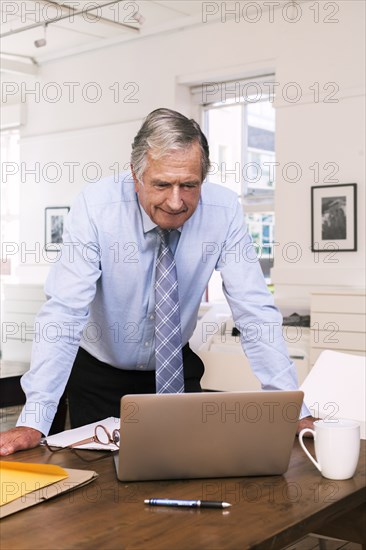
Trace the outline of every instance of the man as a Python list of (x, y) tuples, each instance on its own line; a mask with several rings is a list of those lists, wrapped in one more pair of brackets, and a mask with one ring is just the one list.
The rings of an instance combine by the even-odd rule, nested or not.
[[(16, 428), (2, 434), (0, 451), (3, 455), (38, 445), (42, 434), (47, 435), (60, 398), (67, 384), (71, 423), (73, 427), (99, 420), (108, 416), (119, 416), (120, 399), (123, 394), (156, 392), (158, 382), (154, 379), (158, 361), (155, 344), (158, 339), (155, 287), (159, 287), (155, 267), (162, 248), (172, 257), (178, 282), (179, 302), (170, 308), (179, 310), (178, 319), (171, 330), (179, 335), (184, 374), (184, 391), (199, 391), (203, 367), (201, 360), (190, 350), (188, 342), (194, 331), (201, 299), (214, 268), (221, 271), (223, 288), (241, 337), (244, 350), (264, 389), (296, 389), (297, 385), (295, 368), (288, 356), (282, 336), (282, 320), (268, 291), (246, 229), (241, 207), (235, 194), (220, 186), (203, 183), (209, 168), (209, 151), (207, 141), (196, 122), (168, 109), (157, 109), (147, 117), (132, 145), (131, 174), (115, 182), (112, 177), (87, 186), (75, 201), (64, 231), (62, 256), (50, 272), (45, 288), (48, 299), (37, 318), (37, 334), (33, 347), (30, 371), (21, 380), (27, 399)], [(298, 428), (311, 425), (312, 420), (304, 405)]]

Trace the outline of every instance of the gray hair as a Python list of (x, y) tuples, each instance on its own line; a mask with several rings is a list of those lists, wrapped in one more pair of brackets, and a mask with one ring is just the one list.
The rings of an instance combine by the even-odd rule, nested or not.
[(135, 174), (138, 180), (141, 180), (147, 164), (147, 155), (149, 151), (153, 159), (161, 158), (173, 150), (180, 149), (185, 149), (197, 142), (201, 149), (202, 181), (204, 180), (208, 172), (210, 166), (209, 153), (209, 147), (206, 138), (197, 122), (175, 111), (164, 108), (160, 108), (150, 113), (146, 118), (135, 138), (132, 145), (131, 162)]

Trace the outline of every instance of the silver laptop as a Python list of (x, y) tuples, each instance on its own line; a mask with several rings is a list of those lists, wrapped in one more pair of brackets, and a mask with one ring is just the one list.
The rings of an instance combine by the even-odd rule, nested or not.
[(125, 481), (208, 478), (268, 475), (280, 475), (287, 470), (297, 427), (297, 423), (303, 398), (303, 391), (259, 391), (255, 392), (207, 392), (197, 393), (126, 395), (121, 400), (120, 448), (115, 457), (118, 480)]

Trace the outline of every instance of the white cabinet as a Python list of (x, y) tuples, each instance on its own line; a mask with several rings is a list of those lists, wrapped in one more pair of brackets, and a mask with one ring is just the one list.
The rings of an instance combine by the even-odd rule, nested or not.
[(366, 355), (366, 334), (365, 330), (366, 320), (366, 297), (364, 288), (336, 288), (331, 290), (313, 292), (311, 298), (311, 329), (310, 352), (310, 363), (312, 367), (322, 351), (328, 349), (358, 355)]

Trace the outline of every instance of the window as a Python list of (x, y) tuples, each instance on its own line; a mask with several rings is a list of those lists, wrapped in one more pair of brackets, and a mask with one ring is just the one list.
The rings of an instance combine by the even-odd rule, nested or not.
[[(275, 111), (273, 107), (273, 95), (271, 91), (273, 75), (266, 77), (238, 82), (207, 85), (205, 94), (204, 85), (191, 89), (196, 102), (201, 102), (203, 118), (203, 130), (208, 138), (212, 167), (208, 179), (214, 183), (218, 183), (231, 189), (237, 193), (243, 206), (249, 231), (257, 247), (259, 259), (267, 282), (270, 282), (270, 269), (273, 264), (273, 249), (275, 225), (274, 208), (275, 176)], [(217, 296), (217, 289), (212, 292), (209, 285), (209, 298)]]
[(14, 267), (15, 258), (18, 258), (18, 254), (11, 254), (11, 250), (16, 250), (19, 240), (19, 203), (20, 199), (19, 170), (19, 129), (13, 129), (7, 131), (1, 132), (1, 151), (2, 167), (1, 190), (1, 233), (2, 253), (8, 253), (8, 257), (1, 258), (1, 272), (5, 275), (9, 275)]

